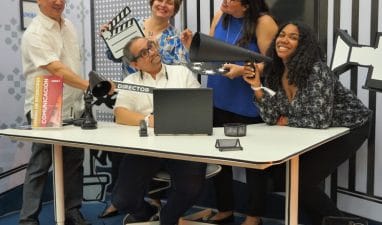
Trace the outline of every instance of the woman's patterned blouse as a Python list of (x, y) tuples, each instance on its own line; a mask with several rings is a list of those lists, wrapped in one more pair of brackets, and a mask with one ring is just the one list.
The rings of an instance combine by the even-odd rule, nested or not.
[(264, 92), (263, 98), (259, 101), (255, 102), (258, 106), (260, 110), (261, 116), (266, 123), (272, 125), (276, 124), (279, 117), (285, 115), (288, 119), (288, 126), (294, 127), (315, 128), (340, 127), (348, 127), (353, 128), (362, 125), (368, 121), (371, 111), (363, 105), (363, 103), (348, 89), (343, 86), (338, 79), (329, 69), (326, 64), (322, 62), (318, 62), (314, 66), (313, 72), (309, 77), (305, 87), (297, 90), (296, 94), (293, 100), (289, 102), (285, 92), (280, 84), (273, 97)]

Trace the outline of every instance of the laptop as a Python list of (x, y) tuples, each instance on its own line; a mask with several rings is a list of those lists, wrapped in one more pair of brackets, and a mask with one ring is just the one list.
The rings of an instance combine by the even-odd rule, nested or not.
[(154, 89), (153, 92), (154, 116), (155, 120), (154, 125), (154, 135), (177, 135), (181, 134), (186, 135), (212, 135), (213, 127), (212, 118), (213, 120), (212, 89), (208, 88), (165, 88), (161, 89)]

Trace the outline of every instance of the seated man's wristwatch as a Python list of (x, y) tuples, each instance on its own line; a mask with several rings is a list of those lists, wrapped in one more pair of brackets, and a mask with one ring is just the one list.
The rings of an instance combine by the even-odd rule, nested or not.
[(149, 127), (149, 118), (151, 115), (152, 114), (147, 114), (149, 115), (145, 116), (144, 120), (146, 124), (147, 127)]

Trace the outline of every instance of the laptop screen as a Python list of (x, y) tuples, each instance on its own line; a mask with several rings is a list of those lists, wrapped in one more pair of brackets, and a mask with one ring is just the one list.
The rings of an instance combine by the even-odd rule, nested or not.
[(191, 134), (197, 134), (212, 135), (212, 119), (213, 115), (212, 94), (212, 89), (208, 88), (166, 88), (162, 89), (154, 89), (153, 92), (154, 116), (154, 133), (157, 135)]

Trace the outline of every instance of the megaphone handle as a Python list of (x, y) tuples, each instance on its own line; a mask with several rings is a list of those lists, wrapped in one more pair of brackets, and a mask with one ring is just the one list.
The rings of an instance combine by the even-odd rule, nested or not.
[[(253, 68), (253, 72), (256, 73), (256, 69), (255, 62), (253, 61), (246, 61), (244, 65), (247, 66), (249, 65), (250, 66)], [(251, 76), (251, 78), (254, 78), (256, 76)]]
[(253, 69), (253, 70), (256, 74), (256, 68), (255, 63), (253, 60), (252, 62), (250, 61), (248, 62)]

